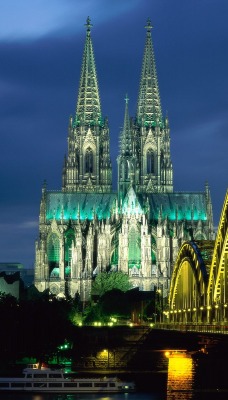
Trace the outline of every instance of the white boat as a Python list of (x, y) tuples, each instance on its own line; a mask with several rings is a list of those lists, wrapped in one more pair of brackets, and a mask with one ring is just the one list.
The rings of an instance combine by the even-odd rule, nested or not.
[(135, 390), (135, 386), (134, 382), (121, 381), (118, 377), (104, 377), (96, 378), (74, 377), (65, 373), (63, 369), (56, 369), (54, 370), (45, 366), (37, 364), (29, 364), (23, 371), (23, 377), (0, 377), (0, 391), (30, 392), (55, 393), (96, 393), (105, 392), (110, 393), (131, 392)]

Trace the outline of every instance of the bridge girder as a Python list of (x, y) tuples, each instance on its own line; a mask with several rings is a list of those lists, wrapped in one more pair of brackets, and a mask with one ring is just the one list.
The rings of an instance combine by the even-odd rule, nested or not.
[(227, 307), (228, 307), (228, 191), (227, 191), (220, 219), (214, 250), (210, 271), (207, 295), (207, 301), (208, 307), (215, 307), (218, 313), (222, 314), (215, 319), (221, 319), (222, 315), (224, 315)]
[(185, 242), (180, 249), (177, 258), (173, 272), (171, 282), (169, 298), (170, 318), (183, 322), (188, 322), (196, 319), (199, 312), (200, 308), (205, 306), (206, 300), (208, 276), (206, 267), (201, 255), (199, 248), (195, 242), (191, 241), (192, 242)]
[(227, 191), (220, 219), (218, 230), (216, 237), (216, 241), (193, 241), (184, 243), (180, 249), (176, 260), (171, 280), (169, 299), (169, 306), (170, 320), (180, 322), (196, 322), (219, 323), (224, 323), (228, 317), (228, 191)]

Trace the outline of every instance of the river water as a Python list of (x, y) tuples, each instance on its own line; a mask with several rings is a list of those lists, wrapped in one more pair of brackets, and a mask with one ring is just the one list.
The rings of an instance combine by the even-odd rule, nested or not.
[[(135, 381), (139, 383), (138, 391), (134, 393), (116, 394), (30, 394), (0, 393), (0, 400), (213, 400), (228, 400), (228, 374), (226, 354), (222, 354), (222, 352), (216, 353), (212, 357), (205, 355), (196, 358), (192, 353), (172, 350), (172, 353), (168, 355), (166, 364), (163, 363), (163, 370), (159, 369), (149, 373), (140, 371), (140, 377), (135, 372)], [(164, 360), (164, 351), (160, 357)]]

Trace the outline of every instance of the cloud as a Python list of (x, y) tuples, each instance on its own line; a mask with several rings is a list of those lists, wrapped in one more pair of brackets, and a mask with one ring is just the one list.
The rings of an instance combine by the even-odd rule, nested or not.
[(96, 24), (106, 19), (110, 19), (119, 14), (124, 13), (128, 10), (134, 8), (139, 2), (139, 0), (95, 0), (31, 0), (8, 0), (1, 3), (0, 26), (0, 40), (8, 40), (12, 41), (27, 40), (33, 40), (47, 35), (67, 32), (71, 31), (76, 32), (83, 29), (83, 23), (89, 15), (96, 20)]
[(33, 229), (38, 227), (37, 226), (38, 220), (36, 219), (32, 220), (29, 220), (21, 222), (16, 223), (12, 221), (3, 223), (0, 223), (0, 231), (4, 231), (5, 232), (9, 231), (13, 232), (23, 230), (31, 230), (29, 229), (35, 230)]

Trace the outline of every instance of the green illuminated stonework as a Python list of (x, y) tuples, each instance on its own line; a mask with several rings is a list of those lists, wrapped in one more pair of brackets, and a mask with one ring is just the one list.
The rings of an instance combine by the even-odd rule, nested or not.
[[(60, 190), (49, 190), (45, 183), (42, 190), (39, 219), (39, 239), (36, 243), (35, 276), (35, 284), (39, 291), (47, 290), (59, 297), (73, 297), (77, 294), (84, 303), (90, 299), (92, 280), (102, 272), (122, 272), (128, 275), (133, 286), (143, 291), (149, 291), (162, 284), (162, 295), (167, 296), (176, 256), (182, 243), (189, 240), (204, 241), (214, 239), (212, 207), (209, 187), (206, 183), (204, 191), (194, 192), (175, 192), (173, 185), (173, 169), (170, 148), (170, 131), (168, 118), (163, 116), (151, 33), (152, 27), (149, 19), (146, 24), (146, 37), (135, 118), (130, 117), (128, 108), (129, 102), (128, 96), (125, 97), (125, 108), (123, 114), (123, 127), (120, 132), (117, 162), (117, 190), (113, 191), (112, 167), (110, 153), (110, 143), (108, 119), (102, 116), (102, 112), (91, 32), (92, 25), (89, 17), (86, 22), (86, 36), (75, 113), (69, 118), (68, 135), (68, 150), (64, 160), (62, 175), (62, 186)], [(209, 253), (205, 248), (205, 259)]]
[(107, 194), (103, 193), (74, 193), (52, 192), (47, 192), (46, 205), (47, 205), (46, 214), (46, 220), (52, 220), (54, 219), (59, 221), (62, 220), (88, 220), (92, 221), (96, 215), (99, 220), (110, 218), (112, 209), (115, 205), (116, 193), (110, 193)]

